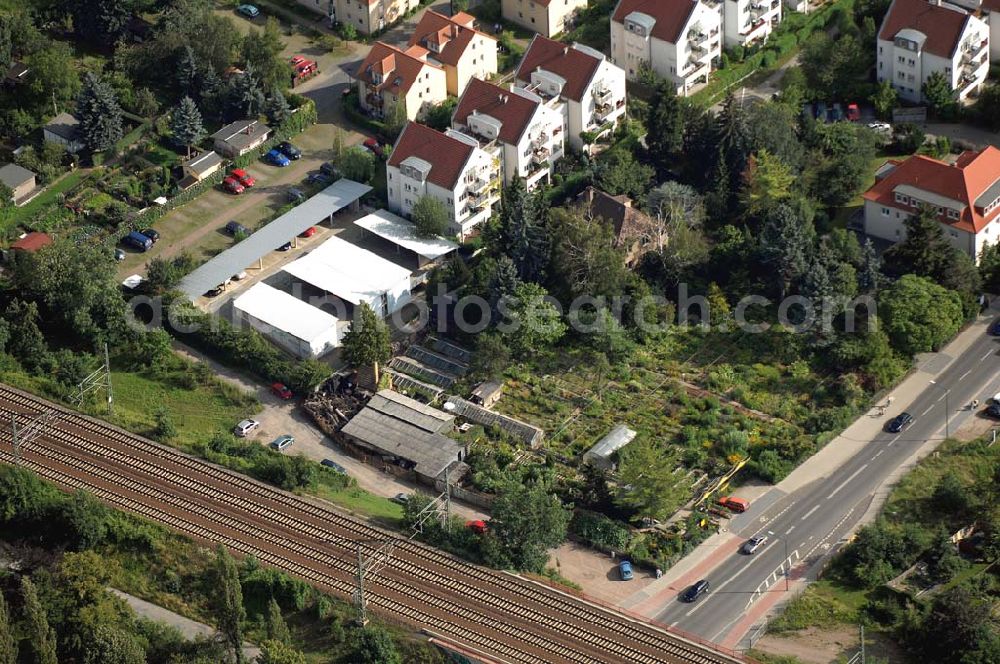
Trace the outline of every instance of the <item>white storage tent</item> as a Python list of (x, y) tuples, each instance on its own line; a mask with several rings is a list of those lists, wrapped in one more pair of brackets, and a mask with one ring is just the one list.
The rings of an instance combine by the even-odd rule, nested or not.
[(411, 271), (362, 248), (334, 236), (302, 258), (287, 265), (282, 270), (294, 277), (355, 305), (365, 302), (381, 317), (386, 317), (401, 308), (411, 300), (410, 287)]
[(340, 339), (340, 320), (322, 310), (264, 283), (257, 283), (245, 293), (233, 300), (235, 314), (280, 347), (300, 358), (318, 357), (338, 346)]
[(458, 244), (439, 236), (429, 238), (418, 236), (415, 225), (405, 219), (385, 210), (380, 210), (353, 222), (359, 227), (375, 235), (417, 255), (419, 265), (435, 261), (458, 249)]

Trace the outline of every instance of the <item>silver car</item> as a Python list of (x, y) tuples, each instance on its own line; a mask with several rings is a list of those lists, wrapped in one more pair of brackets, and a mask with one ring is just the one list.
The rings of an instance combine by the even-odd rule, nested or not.
[(246, 437), (255, 430), (259, 428), (261, 424), (257, 421), (252, 419), (245, 419), (237, 424), (234, 428), (234, 434), (238, 437)]
[(280, 452), (286, 449), (294, 443), (294, 437), (288, 434), (277, 437), (270, 445), (272, 448)]
[(762, 547), (768, 540), (767, 536), (755, 536), (748, 540), (741, 548), (742, 553), (749, 555), (753, 554)]

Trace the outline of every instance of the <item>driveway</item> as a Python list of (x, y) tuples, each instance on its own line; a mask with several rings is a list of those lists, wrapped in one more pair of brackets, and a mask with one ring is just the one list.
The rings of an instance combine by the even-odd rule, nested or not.
[[(360, 488), (372, 494), (388, 498), (400, 493), (419, 492), (435, 496), (428, 488), (405, 481), (367, 464), (344, 452), (328, 437), (314, 425), (309, 417), (298, 405), (297, 400), (284, 401), (272, 394), (268, 386), (257, 383), (239, 372), (218, 363), (194, 349), (175, 341), (174, 349), (177, 354), (190, 360), (207, 364), (218, 377), (258, 397), (264, 409), (254, 417), (262, 424), (260, 428), (253, 437), (255, 441), (265, 445), (281, 434), (290, 434), (296, 439), (291, 452), (319, 462), (325, 459), (332, 459), (345, 468)], [(465, 519), (489, 519), (488, 515), (477, 508), (452, 500), (452, 511)]]

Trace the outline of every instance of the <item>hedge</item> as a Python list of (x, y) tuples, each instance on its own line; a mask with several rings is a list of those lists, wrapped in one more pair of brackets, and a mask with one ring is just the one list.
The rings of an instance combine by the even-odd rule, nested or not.
[(620, 552), (625, 552), (628, 548), (632, 538), (632, 534), (630, 530), (619, 522), (601, 514), (584, 510), (576, 510), (569, 525), (569, 531), (595, 548)]

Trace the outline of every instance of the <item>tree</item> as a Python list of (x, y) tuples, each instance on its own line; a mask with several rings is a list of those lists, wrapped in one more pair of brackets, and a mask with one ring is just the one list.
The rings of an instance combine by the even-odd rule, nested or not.
[(89, 72), (85, 75), (83, 87), (77, 101), (76, 115), (80, 121), (79, 129), (82, 140), (90, 151), (97, 152), (110, 149), (123, 136), (122, 111), (111, 87), (96, 75)]
[(358, 664), (403, 664), (403, 661), (389, 633), (383, 629), (372, 626), (367, 626), (359, 631), (352, 661)]
[(654, 222), (643, 240), (655, 250), (653, 255), (658, 258), (668, 280), (678, 282), (684, 273), (705, 260), (708, 255), (708, 244), (702, 229), (706, 214), (704, 202), (699, 194), (690, 186), (669, 180), (650, 192), (647, 205), (653, 217)]
[(193, 49), (190, 44), (186, 44), (181, 48), (176, 67), (176, 80), (182, 96), (190, 97), (196, 93), (199, 74), (198, 62)]
[(343, 177), (362, 183), (369, 183), (375, 175), (375, 157), (370, 151), (358, 146), (353, 146), (344, 150), (337, 162), (338, 167)]
[(95, 629), (85, 649), (83, 664), (142, 664), (146, 663), (145, 651), (134, 635), (122, 630), (101, 625)]
[(505, 297), (513, 295), (519, 285), (523, 283), (518, 275), (516, 267), (509, 256), (501, 255), (495, 260), (494, 270), (489, 282), (489, 295), (491, 310), (494, 316), (498, 313), (498, 303)]
[(500, 217), (500, 246), (494, 249), (499, 253), (506, 253), (511, 259), (516, 267), (519, 278), (525, 281), (540, 281), (544, 275), (549, 253), (548, 239), (543, 226), (543, 220), (538, 200), (527, 191), (524, 181), (519, 177), (515, 176), (510, 184), (504, 189)]
[(745, 205), (748, 216), (755, 217), (770, 210), (791, 196), (795, 178), (786, 165), (766, 150), (762, 150), (750, 158), (744, 178), (745, 187), (744, 192)]
[(871, 95), (870, 100), (873, 105), (878, 118), (884, 120), (888, 120), (896, 106), (898, 101), (898, 94), (896, 90), (889, 81), (883, 81), (878, 84), (876, 91)]
[(374, 366), (376, 384), (379, 376), (379, 367), (391, 357), (390, 334), (388, 327), (384, 321), (380, 320), (372, 309), (366, 302), (362, 302), (356, 310), (349, 330), (345, 333), (342, 342), (344, 360), (351, 366), (360, 367)]
[(870, 162), (876, 155), (875, 135), (865, 127), (848, 122), (825, 124), (814, 123), (805, 139), (811, 148), (806, 176), (810, 183), (812, 197), (828, 206), (844, 205), (856, 196), (867, 184), (867, 179), (870, 175)]
[(531, 352), (536, 352), (558, 341), (566, 331), (566, 327), (561, 319), (559, 311), (549, 299), (546, 289), (535, 283), (527, 282), (519, 285), (512, 296), (500, 302), (500, 312), (505, 318), (498, 327), (507, 339), (511, 350), (516, 354), (524, 356)]
[(603, 152), (598, 158), (595, 173), (597, 182), (601, 189), (613, 195), (626, 195), (635, 200), (641, 200), (644, 196), (652, 183), (656, 173), (653, 168), (636, 160), (632, 150), (619, 146)]
[(266, 101), (264, 108), (265, 113), (273, 125), (278, 126), (282, 125), (291, 115), (289, 105), (285, 96), (279, 87), (275, 85), (272, 90)]
[(619, 504), (635, 511), (638, 517), (648, 517), (665, 520), (689, 496), (689, 486), (674, 472), (681, 464), (679, 452), (670, 447), (662, 448), (644, 437), (633, 442), (619, 452), (618, 478), (616, 500)]
[(240, 54), (245, 69), (254, 71), (264, 89), (286, 89), (291, 81), (292, 70), (287, 58), (282, 56), (284, 45), (278, 20), (273, 16), (269, 16), (262, 32), (251, 32), (244, 36), (240, 45)]
[(113, 44), (122, 33), (129, 19), (137, 9), (136, 2), (132, 0), (67, 0), (68, 8), (73, 20), (73, 25), (77, 33), (84, 38), (95, 43)]
[(538, 481), (526, 484), (512, 482), (503, 490), (497, 492), (497, 498), (493, 503), (487, 538), (491, 544), (483, 546), (489, 553), (488, 563), (496, 567), (506, 567), (538, 573), (542, 571), (548, 558), (547, 550), (562, 543), (565, 539), (571, 513), (547, 485)]
[(981, 123), (987, 126), (990, 130), (995, 131), (1000, 130), (1000, 85), (994, 84), (984, 86), (980, 94), (973, 107), (975, 114)]
[(417, 201), (412, 210), (411, 217), (418, 235), (422, 237), (433, 237), (442, 235), (446, 232), (449, 222), (447, 209), (441, 201), (429, 195), (424, 195)]
[(857, 371), (861, 372), (868, 383), (876, 390), (892, 385), (907, 369), (908, 363), (895, 352), (886, 333), (881, 328), (862, 333), (842, 335), (830, 350), (830, 356), (834, 367), (842, 372)]
[(23, 606), (22, 610), (24, 615), (26, 626), (27, 640), (34, 653), (34, 664), (59, 664), (56, 646), (57, 641), (55, 631), (50, 627), (45, 610), (40, 601), (36, 587), (28, 575), (23, 575), (21, 579), (21, 586)]
[(268, 604), (267, 611), (265, 628), (268, 640), (289, 644), (291, 637), (289, 629), (282, 615), (281, 608), (272, 597)]
[(218, 629), (237, 664), (244, 664), (243, 646), (243, 626), (246, 616), (238, 570), (235, 562), (223, 546), (218, 545), (214, 573), (215, 604), (212, 608)]
[(958, 331), (964, 319), (961, 300), (958, 294), (941, 287), (925, 277), (908, 274), (903, 276), (887, 289), (881, 301), (880, 312), (885, 323), (884, 328), (894, 347), (908, 357), (920, 352), (929, 352), (938, 349)]
[(506, 343), (500, 335), (491, 332), (481, 334), (476, 337), (476, 351), (473, 356), (470, 368), (473, 374), (484, 379), (495, 379), (500, 377), (505, 369), (509, 366), (510, 356), (510, 351)]
[(155, 421), (154, 435), (156, 439), (164, 442), (172, 440), (177, 434), (177, 430), (170, 412), (165, 406), (161, 405), (156, 410), (154, 415)]
[(4, 17), (0, 17), (0, 71), (7, 71), (11, 65), (13, 50), (13, 39), (11, 22)]
[(229, 80), (229, 86), (227, 94), (227, 116), (234, 117), (255, 118), (260, 114), (264, 106), (265, 101), (259, 85), (255, 70), (252, 66), (248, 65), (243, 72), (232, 76)]
[(61, 529), (72, 547), (78, 551), (89, 549), (103, 542), (107, 533), (108, 512), (106, 507), (90, 494), (82, 491), (78, 491), (64, 503), (60, 511)]
[(76, 98), (81, 88), (80, 80), (73, 51), (65, 41), (52, 41), (44, 48), (28, 57), (27, 61), (31, 74), (28, 78), (28, 88), (37, 108), (44, 109), (46, 113), (55, 106), (65, 108), (67, 104)]
[(593, 216), (589, 210), (570, 210), (558, 207), (550, 212), (548, 227), (552, 251), (550, 275), (553, 289), (565, 303), (579, 296), (602, 297), (609, 299), (621, 294), (629, 275), (623, 250), (616, 246), (611, 223), (603, 218)]
[(767, 216), (759, 240), (762, 261), (773, 269), (774, 273), (779, 277), (779, 297), (783, 299), (790, 285), (798, 280), (807, 268), (809, 255), (811, 251), (811, 241), (806, 231), (804, 222), (789, 206), (782, 204), (772, 210)]
[(428, 110), (425, 117), (424, 124), (439, 131), (443, 132), (451, 127), (452, 116), (457, 106), (458, 98), (449, 96), (446, 100), (435, 105)]
[(154, 93), (147, 87), (140, 87), (134, 92), (131, 110), (138, 115), (145, 118), (152, 118), (159, 112), (160, 105)]
[(1000, 243), (985, 244), (980, 254), (979, 267), (980, 275), (984, 291), (990, 293), (996, 293), (1000, 292)]
[(180, 101), (178, 105), (171, 114), (170, 127), (173, 140), (176, 144), (186, 148), (188, 158), (191, 154), (191, 147), (199, 143), (204, 138), (205, 133), (200, 112), (191, 97), (185, 96)]
[(893, 126), (893, 150), (906, 154), (914, 153), (922, 147), (925, 141), (925, 134), (921, 128), (913, 123), (904, 123)]
[(21, 300), (12, 300), (3, 311), (5, 325), (0, 326), (6, 351), (15, 357), (26, 368), (31, 371), (36, 371), (46, 365), (50, 354), (43, 334), (38, 325), (40, 318), (37, 305), (33, 302), (25, 302)]
[(684, 120), (682, 102), (677, 96), (674, 86), (661, 78), (657, 83), (649, 103), (646, 119), (647, 134), (645, 140), (651, 161), (661, 175), (668, 172), (674, 157), (682, 147)]
[(981, 659), (968, 660), (963, 657), (985, 646), (987, 641), (996, 640), (995, 628), (990, 624), (993, 600), (982, 591), (965, 584), (948, 589), (934, 598), (930, 611), (917, 630), (917, 634), (924, 656), (930, 661), (944, 661), (974, 664), (996, 661), (990, 657)]
[(13, 628), (10, 615), (2, 592), (0, 592), (0, 664), (16, 664), (18, 660), (18, 653), (17, 642), (14, 637)]
[(934, 71), (927, 78), (922, 86), (922, 93), (927, 102), (932, 113), (939, 118), (948, 119), (953, 116), (956, 106), (955, 94), (948, 80), (942, 72)]
[(306, 664), (306, 659), (304, 654), (285, 643), (280, 641), (268, 640), (260, 644), (261, 652), (256, 660), (256, 664)]

